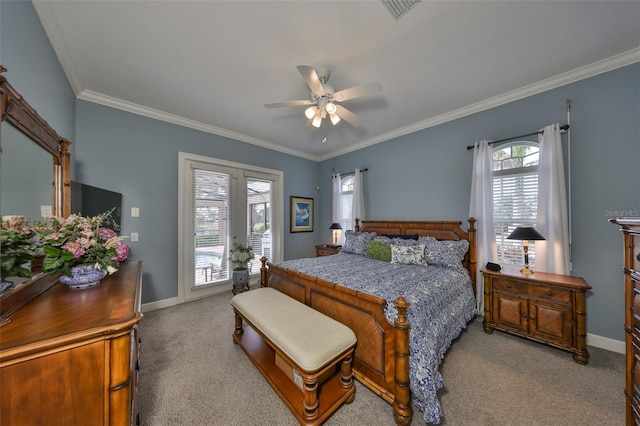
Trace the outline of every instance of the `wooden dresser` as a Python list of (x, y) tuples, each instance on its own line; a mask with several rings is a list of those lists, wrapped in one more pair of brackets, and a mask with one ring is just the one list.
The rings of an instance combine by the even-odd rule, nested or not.
[(625, 312), (624, 321), (626, 356), (625, 373), (626, 419), (626, 425), (640, 425), (640, 367), (638, 363), (640, 359), (640, 218), (620, 218), (610, 220), (610, 222), (619, 225), (623, 235), (623, 264), (624, 284)]
[(0, 425), (129, 425), (138, 423), (137, 392), (138, 355), (140, 342), (137, 325), (141, 318), (141, 288), (142, 262), (122, 263), (119, 271), (107, 277), (97, 286), (82, 290), (73, 290), (58, 282), (12, 315), (9, 322), (0, 327)]
[(529, 275), (522, 274), (518, 269), (503, 268), (502, 272), (496, 271), (482, 270), (484, 278), (484, 297), (485, 315), (483, 325), (485, 332), (490, 334), (496, 329), (510, 333), (573, 353), (573, 359), (579, 364), (588, 364), (589, 354), (586, 347), (586, 310), (585, 295), (587, 290), (591, 288), (582, 278), (541, 272), (537, 272)]

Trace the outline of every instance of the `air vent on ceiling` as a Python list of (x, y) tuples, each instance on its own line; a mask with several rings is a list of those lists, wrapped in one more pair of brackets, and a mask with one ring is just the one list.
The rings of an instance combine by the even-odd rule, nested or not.
[(397, 20), (414, 6), (422, 0), (380, 0), (392, 16)]

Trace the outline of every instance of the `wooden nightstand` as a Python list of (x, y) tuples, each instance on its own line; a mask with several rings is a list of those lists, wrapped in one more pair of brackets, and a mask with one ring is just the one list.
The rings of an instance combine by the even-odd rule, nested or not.
[(341, 248), (341, 246), (336, 247), (334, 246), (329, 246), (325, 244), (320, 244), (322, 245), (317, 245), (315, 246), (316, 250), (316, 257), (333, 255), (339, 252)]
[(482, 270), (484, 278), (484, 305), (485, 315), (483, 325), (484, 331), (490, 335), (494, 329), (500, 330), (573, 353), (573, 359), (579, 364), (588, 364), (589, 354), (586, 348), (586, 314), (585, 293), (591, 288), (582, 278), (548, 273), (539, 272), (529, 275), (522, 274), (516, 269), (503, 268), (502, 272), (496, 271)]

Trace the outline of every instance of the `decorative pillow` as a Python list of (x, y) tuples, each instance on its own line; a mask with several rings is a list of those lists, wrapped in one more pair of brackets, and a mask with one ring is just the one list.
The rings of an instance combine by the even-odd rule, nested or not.
[(426, 247), (428, 247), (430, 243), (437, 241), (437, 239), (431, 236), (419, 236), (418, 240), (418, 244), (425, 244)]
[(392, 239), (396, 238), (408, 240), (418, 240), (418, 234), (383, 234), (384, 237), (392, 238)]
[(373, 232), (368, 233), (366, 232), (357, 233), (351, 230), (347, 230), (345, 233), (345, 242), (343, 246), (341, 251), (343, 252), (356, 254), (364, 256), (367, 249), (369, 242), (377, 235)]
[(462, 267), (462, 262), (466, 253), (469, 248), (469, 244), (467, 240), (461, 240), (457, 241), (445, 240), (442, 241), (435, 239), (427, 243), (425, 251), (425, 257), (427, 264), (437, 266), (458, 267)]
[(365, 254), (365, 257), (382, 261), (389, 262), (391, 261), (391, 248), (390, 244), (384, 244), (377, 241), (373, 240), (369, 242), (368, 247)]
[(392, 244), (391, 246), (391, 263), (407, 264), (412, 265), (418, 265), (422, 266), (426, 265), (425, 256), (424, 258), (425, 250), (425, 245), (404, 246)]
[(406, 246), (414, 246), (420, 243), (416, 240), (410, 239), (394, 238), (390, 238), (386, 236), (375, 236), (374, 241), (380, 242), (384, 244), (392, 244)]

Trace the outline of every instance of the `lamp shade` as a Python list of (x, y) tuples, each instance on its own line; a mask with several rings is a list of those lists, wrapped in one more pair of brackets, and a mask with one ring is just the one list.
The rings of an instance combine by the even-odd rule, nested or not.
[(333, 223), (330, 227), (329, 229), (334, 230), (341, 230), (342, 228), (340, 224), (338, 223)]
[(536, 229), (531, 226), (521, 226), (516, 228), (506, 239), (521, 240), (546, 240)]

